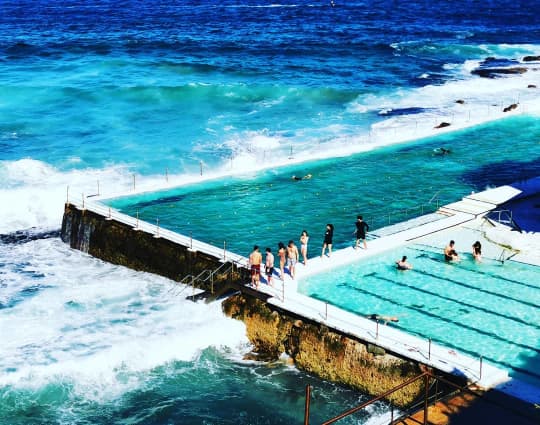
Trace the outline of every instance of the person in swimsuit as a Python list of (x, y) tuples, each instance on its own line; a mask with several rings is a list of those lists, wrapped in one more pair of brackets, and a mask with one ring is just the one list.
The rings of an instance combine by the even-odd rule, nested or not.
[(384, 321), (385, 325), (390, 322), (399, 322), (399, 319), (395, 316), (388, 316), (376, 314), (371, 314), (365, 317), (369, 318), (368, 319), (376, 321)]
[(367, 223), (363, 221), (363, 216), (359, 215), (358, 214), (356, 224), (355, 222), (356, 228), (356, 238), (355, 249), (358, 249), (360, 241), (362, 240), (363, 241), (364, 249), (367, 249), (366, 238), (366, 233), (369, 229), (369, 227)]
[(259, 246), (255, 245), (252, 252), (249, 257), (249, 261), (251, 272), (252, 285), (254, 285), (256, 289), (258, 289), (260, 277), (260, 268), (262, 260), (262, 255), (259, 251)]
[(298, 261), (299, 257), (298, 249), (292, 240), (290, 240), (287, 247), (287, 266), (292, 279), (296, 278), (295, 277), (295, 266)]
[(454, 261), (459, 261), (459, 256), (455, 250), (454, 247), (455, 243), (454, 240), (451, 240), (444, 250), (444, 255), (445, 261), (449, 262)]
[(280, 276), (281, 280), (284, 280), (284, 268), (286, 260), (286, 249), (283, 243), (279, 241), (278, 246), (278, 255), (280, 262)]
[(479, 241), (476, 241), (472, 246), (472, 253), (473, 257), (476, 261), (481, 262), (482, 259), (481, 244)]
[(327, 247), (328, 249), (328, 257), (332, 256), (331, 255), (332, 249), (333, 234), (334, 228), (333, 224), (327, 224), (326, 227), (322, 249), (321, 257), (325, 256), (325, 251)]
[(407, 270), (412, 269), (412, 265), (407, 261), (407, 256), (403, 256), (401, 260), (396, 261), (397, 269), (400, 270)]
[(300, 237), (301, 251), (301, 253), (303, 257), (303, 264), (306, 265), (307, 263), (307, 246), (309, 238), (309, 236), (306, 230), (303, 230)]
[(265, 251), (266, 251), (266, 257), (265, 268), (268, 284), (272, 286), (272, 277), (274, 269), (274, 256), (272, 253), (271, 248), (267, 247)]

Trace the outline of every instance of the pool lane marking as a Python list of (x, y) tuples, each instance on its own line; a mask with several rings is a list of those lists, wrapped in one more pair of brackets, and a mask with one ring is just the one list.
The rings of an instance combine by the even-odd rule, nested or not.
[[(472, 290), (481, 292), (497, 297), (506, 299), (535, 308), (540, 308), (540, 305), (535, 303), (513, 297), (509, 295), (491, 291), (468, 284), (467, 283), (455, 280), (446, 276), (442, 277), (433, 273), (420, 269), (412, 269), (413, 272), (417, 272), (424, 275), (432, 277), (436, 279), (445, 281), (453, 283), (460, 286), (468, 288)], [(465, 270), (470, 271), (474, 273), (475, 272), (467, 269), (460, 268), (461, 270)], [(428, 258), (434, 261), (440, 261), (429, 257)]]
[[(491, 362), (536, 378), (540, 380), (540, 373), (536, 373), (518, 366), (513, 365), (504, 360), (498, 360), (494, 358), (451, 343), (452, 342), (439, 338), (441, 337), (427, 335), (418, 331), (408, 330), (398, 325), (394, 324), (392, 325), (408, 334), (417, 335), (425, 338), (429, 338), (434, 342), (438, 343), (442, 346), (458, 350), (473, 357), (477, 357), (481, 355), (484, 359)], [(495, 334), (467, 326), (446, 318), (414, 306), (409, 306), (399, 302), (395, 302), (388, 298), (372, 293), (369, 291), (354, 286), (348, 283), (342, 283), (337, 286), (347, 286), (354, 290), (371, 296), (375, 298), (379, 298), (396, 305), (409, 309), (414, 310), (422, 314), (450, 323), (459, 327), (464, 327), (471, 330), (499, 340), (511, 345), (515, 345), (520, 346), (520, 344), (500, 338)], [(308, 296), (327, 302), (328, 300), (316, 294), (311, 294)], [(358, 312), (349, 308), (338, 305), (338, 307), (355, 314), (359, 314)]]
[[(539, 290), (540, 286), (533, 285), (523, 282), (496, 275), (492, 273), (487, 272), (478, 270), (473, 270), (469, 268), (465, 267), (461, 265), (460, 268), (464, 270), (492, 277), (496, 279), (502, 280), (508, 282), (519, 285), (529, 287), (529, 288)], [(421, 252), (426, 253), (438, 255), (444, 255), (441, 253), (422, 249), (416, 248), (411, 246), (410, 249)], [(445, 261), (433, 258), (428, 256), (433, 261), (442, 262), (446, 263)], [(537, 266), (527, 264), (528, 265), (532, 267), (539, 267)], [(453, 265), (457, 265), (460, 263), (453, 263)], [(523, 263), (521, 264), (525, 264), (527, 263)]]
[[(376, 279), (382, 280), (420, 292), (425, 294), (443, 299), (449, 302), (481, 311), (487, 314), (503, 317), (509, 320), (517, 322), (524, 325), (538, 329), (540, 329), (540, 325), (530, 323), (522, 319), (499, 312), (494, 311), (481, 306), (474, 305), (465, 301), (461, 301), (426, 289), (413, 286), (403, 282), (400, 282), (375, 274), (372, 276)], [(430, 276), (440, 280), (448, 281), (459, 284), (459, 282), (444, 278), (441, 278), (433, 274), (413, 269), (410, 271)], [(535, 304), (530, 307), (537, 307)]]
[[(348, 283), (342, 283), (337, 286), (347, 286), (353, 289), (384, 300), (390, 303), (414, 310), (423, 314), (455, 325), (459, 327), (462, 327), (486, 336), (496, 339), (505, 343), (517, 346), (521, 348), (530, 350), (540, 354), (540, 348), (531, 346), (503, 338), (492, 332), (482, 330), (463, 323), (457, 322), (453, 320), (422, 309), (414, 306), (408, 306), (399, 301), (395, 301), (382, 295), (371, 292), (365, 289), (359, 288)], [(390, 279), (382, 278), (384, 280), (388, 280)]]

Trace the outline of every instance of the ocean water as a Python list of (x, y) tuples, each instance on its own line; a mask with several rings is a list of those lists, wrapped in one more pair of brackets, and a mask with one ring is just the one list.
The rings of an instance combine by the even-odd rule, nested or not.
[[(508, 182), (524, 167), (525, 175), (538, 166), (538, 129), (539, 93), (540, 75), (538, 62), (522, 62), (526, 55), (540, 55), (540, 22), (535, 14), (538, 1), (395, 2), (337, 1), (335, 8), (327, 1), (119, 1), (3, 0), (0, 4), (0, 343), (0, 424), (75, 423), (297, 424), (303, 417), (304, 384), (316, 386), (312, 419), (320, 422), (366, 396), (318, 380), (284, 364), (251, 364), (240, 360), (249, 347), (242, 324), (223, 317), (218, 306), (201, 305), (170, 297), (170, 281), (110, 265), (69, 249), (58, 237), (65, 197), (99, 192), (106, 195), (168, 183), (176, 185), (233, 175), (235, 179), (254, 180), (301, 171), (308, 160), (310, 170), (332, 162), (339, 169), (362, 162), (362, 154), (379, 161), (396, 156), (397, 144), (426, 137), (430, 150), (440, 142), (429, 138), (440, 132), (471, 126), (471, 156), (477, 141), (485, 147), (494, 138), (493, 150), (481, 154), (510, 159), (496, 174), (471, 157), (464, 156), (470, 178), (453, 177), (465, 191)], [(527, 72), (491, 79), (470, 74), (477, 67), (519, 66)], [(435, 161), (424, 151), (433, 173), (415, 172), (419, 187), (426, 187), (433, 175), (444, 174), (449, 161)], [(381, 166), (380, 173), (358, 181), (358, 187), (333, 187), (334, 193), (374, 186), (389, 171)], [(480, 127), (473, 126), (507, 116), (501, 109), (519, 102), (514, 118)], [(356, 420), (375, 423), (385, 411), (382, 405)], [(232, 203), (224, 196), (222, 211), (243, 203), (241, 196)], [(393, 195), (393, 208), (407, 207), (406, 199)], [(403, 156), (405, 162), (424, 162), (412, 151)], [(336, 212), (328, 209), (319, 221), (333, 221)], [(500, 152), (499, 147), (518, 140), (514, 150)], [(432, 129), (444, 120), (452, 125), (440, 130)], [(260, 205), (250, 205), (249, 211), (256, 215)], [(405, 146), (424, 146), (424, 141)]]

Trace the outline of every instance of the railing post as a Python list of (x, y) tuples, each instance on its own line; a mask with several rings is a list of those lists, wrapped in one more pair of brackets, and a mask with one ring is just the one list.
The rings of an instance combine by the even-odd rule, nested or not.
[(193, 247), (193, 244), (192, 231), (190, 231), (190, 248), (192, 251)]
[(136, 214), (136, 229), (140, 228), (139, 227), (139, 212), (137, 209)]
[(200, 174), (202, 177), (203, 173), (203, 164), (201, 160), (200, 162)]
[(226, 241), (224, 241), (223, 256), (223, 260), (226, 260)]
[(482, 378), (483, 361), (483, 356), (480, 356), (479, 367), (479, 380), (483, 379)]
[(391, 414), (391, 416), (390, 425), (393, 425), (394, 421), (394, 407), (392, 402), (390, 402)]
[(83, 192), (82, 195), (82, 210), (85, 210), (85, 197)]
[(159, 230), (160, 230), (159, 225), (159, 218), (156, 218), (156, 238), (159, 238), (160, 237)]
[(306, 386), (305, 394), (306, 394), (305, 408), (304, 425), (309, 425), (309, 418), (310, 406), (310, 402), (311, 388), (309, 384)]
[(282, 301), (284, 304), (285, 298), (285, 293), (284, 278), (282, 281)]
[(69, 184), (66, 189), (66, 203), (69, 203)]
[(137, 190), (136, 189), (136, 177), (134, 173), (133, 175), (133, 191)]
[(378, 339), (379, 333), (379, 321), (380, 320), (376, 319), (376, 339)]
[(424, 419), (423, 424), (426, 425), (428, 424), (428, 411), (429, 385), (429, 375), (425, 374), (424, 382), (425, 386), (425, 390), (424, 409)]
[(97, 195), (100, 196), (100, 183), (98, 179), (97, 182)]
[(428, 354), (428, 360), (432, 359), (431, 358), (431, 348), (432, 340), (433, 339), (429, 338)]
[(328, 302), (326, 302), (325, 305), (325, 320), (328, 320)]

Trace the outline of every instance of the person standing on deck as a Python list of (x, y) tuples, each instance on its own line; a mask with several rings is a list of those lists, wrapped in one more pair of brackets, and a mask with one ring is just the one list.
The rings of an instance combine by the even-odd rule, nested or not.
[(251, 284), (254, 285), (257, 290), (259, 286), (260, 274), (260, 268), (262, 260), (262, 255), (259, 251), (259, 246), (255, 245), (252, 252), (249, 257), (249, 263), (251, 271)]
[(367, 249), (366, 238), (366, 233), (369, 229), (369, 227), (367, 223), (363, 221), (363, 217), (360, 215), (357, 216), (356, 227), (356, 241), (354, 249), (358, 249), (360, 241), (362, 240), (363, 241), (364, 249)]
[(271, 251), (271, 248), (267, 247), (265, 251), (266, 251), (266, 255), (265, 270), (267, 277), (268, 285), (273, 286), (272, 283), (272, 277), (274, 269), (274, 256)]
[(325, 255), (325, 251), (327, 247), (328, 249), (328, 257), (332, 256), (331, 255), (332, 250), (333, 234), (334, 228), (333, 224), (327, 224), (326, 227), (322, 249), (321, 258)]
[(295, 277), (295, 265), (297, 264), (299, 257), (299, 253), (294, 241), (290, 240), (287, 247), (287, 264), (291, 278), (294, 279)]
[(309, 236), (306, 230), (303, 230), (300, 237), (301, 251), (301, 253), (303, 257), (303, 264), (307, 266), (307, 246), (309, 238)]
[(284, 268), (286, 260), (286, 249), (283, 243), (279, 241), (278, 246), (278, 254), (280, 262), (280, 276), (281, 280), (284, 280)]

